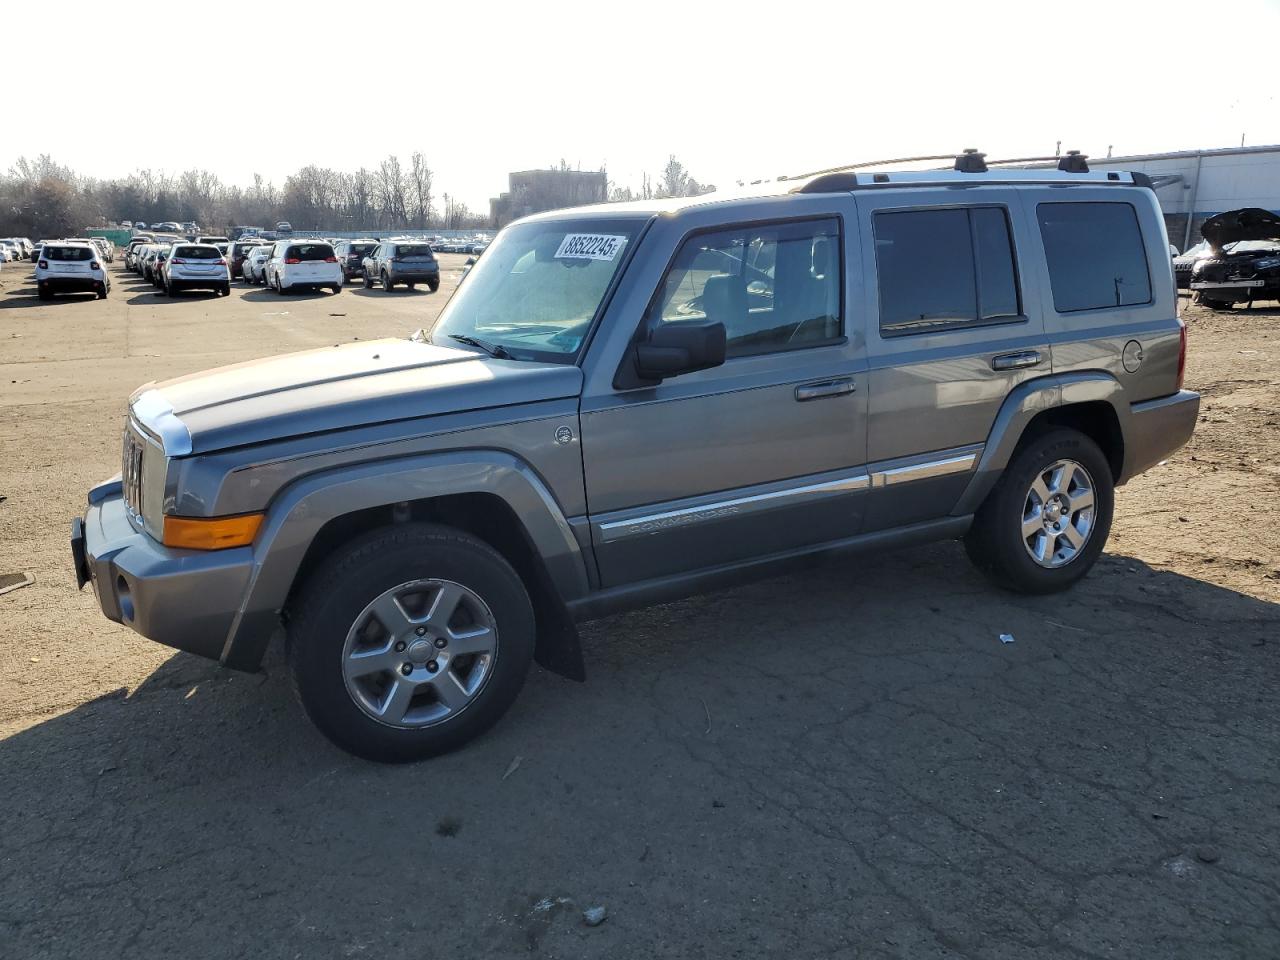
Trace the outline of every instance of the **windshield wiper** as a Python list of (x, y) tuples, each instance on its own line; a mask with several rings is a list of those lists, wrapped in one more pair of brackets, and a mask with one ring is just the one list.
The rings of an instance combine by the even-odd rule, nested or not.
[(471, 346), (477, 347), (493, 358), (500, 359), (514, 359), (513, 355), (502, 346), (498, 344), (493, 344), (468, 335), (448, 334), (450, 338)]

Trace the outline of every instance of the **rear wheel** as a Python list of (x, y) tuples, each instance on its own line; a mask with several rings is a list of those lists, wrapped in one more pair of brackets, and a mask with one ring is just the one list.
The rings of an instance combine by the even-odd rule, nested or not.
[(381, 275), (381, 282), (384, 292), (390, 293), (393, 289), (393, 285), (387, 273), (383, 272)]
[(1228, 310), (1232, 308), (1233, 302), (1206, 298), (1202, 296), (1199, 301), (1200, 305), (1215, 310)]
[(230, 295), (230, 283), (228, 282), (221, 285), (220, 292), (222, 296), (226, 297)]
[(1024, 593), (1052, 593), (1069, 587), (1088, 572), (1105, 546), (1113, 515), (1113, 479), (1108, 461), (1092, 439), (1072, 429), (1057, 429), (1036, 438), (1021, 447), (977, 513), (964, 544), (976, 567), (998, 586)]
[(439, 287), (439, 280), (428, 280), (428, 286), (429, 290), (433, 293), (438, 291)]
[(96, 290), (97, 299), (106, 299), (108, 295), (108, 289), (105, 284), (99, 284)]
[(362, 270), (363, 285), (365, 289), (372, 289), (374, 285), (367, 268)]
[(53, 299), (54, 294), (50, 290), (43, 288), (38, 288), (37, 295), (40, 300), (45, 301)]
[(289, 608), (288, 657), (297, 692), (311, 720), (339, 747), (369, 760), (406, 763), (454, 750), (486, 730), (504, 714), (520, 690), (532, 659), (535, 632), (532, 606), (521, 580), (507, 561), (487, 544), (461, 531), (438, 525), (408, 524), (373, 532), (336, 551), (313, 574)]

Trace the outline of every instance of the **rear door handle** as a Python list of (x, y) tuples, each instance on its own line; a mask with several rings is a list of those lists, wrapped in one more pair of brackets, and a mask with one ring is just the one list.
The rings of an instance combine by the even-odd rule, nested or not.
[(992, 369), (998, 371), (1032, 367), (1038, 365), (1043, 358), (1038, 350), (1031, 350), (1000, 355), (993, 357), (990, 364)]
[(854, 382), (850, 379), (839, 379), (818, 383), (808, 384), (796, 387), (794, 393), (795, 399), (800, 402), (804, 402), (829, 397), (841, 396), (853, 393), (856, 388)]

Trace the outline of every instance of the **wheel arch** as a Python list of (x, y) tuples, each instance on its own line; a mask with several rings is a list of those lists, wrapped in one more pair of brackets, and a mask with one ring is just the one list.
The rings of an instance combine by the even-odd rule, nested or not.
[(1069, 427), (1087, 435), (1101, 447), (1111, 469), (1114, 482), (1119, 485), (1127, 479), (1125, 468), (1125, 433), (1130, 409), (1122, 386), (1109, 372), (1085, 371), (1038, 378), (1020, 383), (1007, 397), (996, 417), (972, 479), (953, 510), (954, 516), (974, 513), (986, 498), (1021, 445), (1054, 428)]
[(301, 479), (275, 497), (255, 547), (254, 574), (222, 653), (222, 663), (242, 669), (256, 669), (280, 616), (297, 587), (327, 554), (352, 538), (380, 526), (421, 519), (456, 526), (486, 541), (508, 559), (526, 584), (538, 619), (538, 663), (573, 679), (582, 679), (583, 669), (577, 632), (565, 604), (589, 590), (584, 558), (567, 521), (547, 487), (528, 464), (501, 451), (470, 451), (464, 453), (438, 454), (340, 469)]

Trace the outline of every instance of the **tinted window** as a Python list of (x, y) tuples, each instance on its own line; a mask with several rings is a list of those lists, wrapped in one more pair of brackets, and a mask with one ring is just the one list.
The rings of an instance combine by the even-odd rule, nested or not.
[(874, 230), (879, 289), (881, 331), (892, 334), (936, 331), (1019, 317), (1020, 311), (1012, 242), (1007, 216), (1003, 207), (922, 210), (875, 214)]
[(376, 244), (368, 243), (349, 244), (349, 254), (358, 255), (362, 256), (367, 255), (376, 248)]
[(44, 248), (43, 256), (46, 260), (78, 262), (92, 260), (95, 252), (88, 248), (64, 246), (49, 246)]
[(303, 261), (322, 261), (334, 256), (333, 248), (327, 243), (317, 244), (296, 244), (289, 247), (285, 255), (287, 259), (297, 259)]
[(402, 244), (396, 246), (396, 251), (395, 256), (402, 258), (431, 258), (432, 255), (429, 246), (425, 244)]
[(656, 306), (656, 319), (665, 322), (706, 318), (723, 322), (727, 332), (727, 356), (784, 350), (832, 341), (841, 335), (841, 281), (839, 223), (833, 219), (784, 224), (754, 225), (697, 235), (684, 243), (664, 280)]
[(235, 255), (240, 256), (245, 254), (249, 251), (259, 245), (255, 242), (244, 242), (242, 243), (236, 243), (234, 249)]
[(195, 259), (218, 259), (221, 255), (216, 248), (205, 246), (179, 246), (174, 248), (173, 255), (177, 257)]
[(1048, 264), (1055, 307), (1058, 313), (1150, 303), (1152, 298), (1146, 254), (1135, 210), (1131, 204), (1116, 202), (1056, 202), (1038, 204), (1037, 212)]

